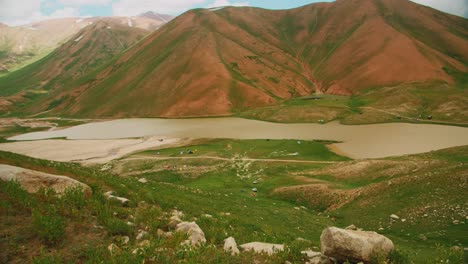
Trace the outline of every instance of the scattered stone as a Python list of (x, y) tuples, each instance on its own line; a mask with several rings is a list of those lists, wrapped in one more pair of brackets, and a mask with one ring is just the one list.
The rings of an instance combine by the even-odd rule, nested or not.
[(64, 193), (67, 189), (74, 188), (80, 188), (83, 193), (87, 196), (90, 196), (92, 192), (91, 188), (87, 185), (71, 178), (64, 176), (49, 174), (37, 171), (25, 169), (18, 167), (11, 166), (7, 165), (0, 165), (0, 180), (5, 181), (15, 181), (19, 183), (23, 189), (29, 193), (35, 193), (42, 189), (52, 189), (58, 194)]
[(237, 244), (234, 238), (232, 237), (230, 237), (224, 240), (224, 251), (229, 253), (230, 251), (231, 255), (236, 255), (240, 253), (239, 248), (238, 250)]
[[(136, 240), (140, 240), (144, 238), (148, 235), (148, 232), (147, 232), (143, 230), (139, 230), (138, 233), (137, 237), (136, 235)], [(159, 229), (158, 230), (159, 232)]]
[(127, 225), (130, 226), (135, 226), (135, 224), (133, 222), (129, 221), (127, 221)]
[(427, 239), (427, 237), (425, 235), (421, 234), (417, 237), (420, 239), (424, 241), (428, 240)]
[(107, 191), (109, 192), (104, 193), (104, 196), (109, 200), (114, 200), (120, 202), (122, 205), (127, 206), (129, 205), (130, 200), (126, 198), (115, 196), (114, 196), (112, 191)]
[(450, 248), (452, 249), (450, 250), (457, 251), (463, 251), (463, 248), (459, 246), (454, 246)]
[(120, 238), (120, 241), (121, 245), (125, 246), (126, 245), (129, 243), (130, 239), (128, 236), (124, 236)]
[(137, 181), (144, 184), (145, 184), (149, 181), (145, 178), (141, 178)]
[(145, 248), (149, 248), (151, 244), (152, 243), (148, 240), (145, 240), (141, 242), (140, 241), (139, 246)]
[(458, 220), (453, 220), (452, 223), (456, 225), (457, 225), (461, 222)]
[(207, 218), (213, 218), (213, 216), (209, 214), (203, 214), (202, 217)]
[(144, 254), (144, 249), (140, 248), (137, 248), (133, 250), (132, 253), (134, 255), (138, 255), (136, 254), (140, 255)]
[(315, 258), (313, 257), (321, 256), (322, 254), (321, 252), (317, 252), (312, 250), (308, 250), (304, 251), (301, 251), (301, 254), (305, 255), (310, 259)]
[(169, 219), (169, 224), (168, 224), (170, 228), (176, 228), (177, 225), (181, 223), (182, 223), (181, 217), (185, 216), (184, 215), (182, 212), (175, 210), (172, 212), (172, 216)]
[(330, 227), (323, 230), (320, 238), (321, 242), (321, 253), (329, 257), (333, 257), (339, 261), (348, 261), (346, 260), (357, 262), (361, 261), (366, 262), (371, 262), (371, 257), (375, 254), (389, 254), (394, 248), (393, 242), (386, 237), (375, 232), (363, 231), (358, 231), (342, 229), (335, 227)]
[(353, 224), (348, 226), (344, 229), (351, 230), (357, 230), (357, 227)]
[(405, 222), (407, 221), (407, 219), (403, 219), (400, 221)]
[(377, 230), (381, 231), (386, 230), (382, 227), (381, 227)]
[(206, 243), (206, 240), (205, 235), (202, 229), (194, 222), (182, 222), (177, 225), (176, 230), (176, 231), (186, 233), (189, 237), (190, 238), (183, 243), (185, 244), (195, 246), (199, 246), (203, 243)]
[(337, 262), (333, 261), (329, 258), (328, 257), (321, 254), (319, 255), (314, 257), (309, 260), (308, 264), (332, 264)]
[(399, 220), (400, 219), (399, 216), (398, 216), (394, 214), (393, 214), (389, 216), (391, 217), (390, 218), (394, 220)]
[(285, 250), (284, 249), (284, 245), (280, 244), (274, 244), (259, 242), (253, 242), (241, 245), (240, 244), (240, 248), (244, 251), (253, 251), (257, 253), (266, 253), (269, 255), (271, 255), (277, 252)]
[(161, 229), (157, 229), (157, 236), (161, 237), (165, 236), (166, 233)]
[(112, 243), (113, 244), (110, 244), (107, 248), (109, 251), (111, 255), (115, 255), (120, 253), (121, 250), (120, 249), (116, 244)]

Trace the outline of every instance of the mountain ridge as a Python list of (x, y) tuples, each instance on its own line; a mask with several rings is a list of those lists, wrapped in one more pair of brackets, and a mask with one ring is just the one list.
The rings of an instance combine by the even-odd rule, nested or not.
[(163, 21), (156, 17), (96, 17), (84, 18), (74, 17), (45, 20), (24, 25), (16, 26), (11, 26), (5, 25), (1, 26), (0, 37), (0, 65), (4, 65), (5, 69), (14, 70), (30, 63), (44, 56), (67, 41), (75, 34), (85, 27), (102, 20), (110, 21), (131, 27), (136, 27), (151, 31), (155, 30), (165, 23), (170, 16), (165, 15), (161, 15), (165, 20)]
[[(365, 89), (418, 82), (443, 82), (453, 86), (457, 74), (466, 75), (468, 56), (468, 20), (447, 14), (404, 0), (340, 0), (335, 2), (313, 4), (289, 10), (268, 10), (250, 7), (227, 7), (215, 10), (199, 9), (191, 10), (172, 20), (163, 27), (118, 57), (114, 62), (89, 78), (91, 80), (60, 94), (74, 93), (74, 89), (81, 91), (79, 96), (61, 104), (54, 112), (74, 116), (104, 116), (108, 117), (139, 116), (156, 116), (169, 117), (229, 115), (242, 110), (271, 105), (291, 98), (309, 95), (315, 92), (344, 95), (358, 94)], [(49, 105), (51, 100), (57, 100), (56, 95), (52, 94), (41, 105)]]

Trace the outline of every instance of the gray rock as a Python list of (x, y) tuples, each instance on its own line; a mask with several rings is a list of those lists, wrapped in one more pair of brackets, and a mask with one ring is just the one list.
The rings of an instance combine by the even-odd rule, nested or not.
[(237, 244), (234, 238), (232, 237), (230, 237), (224, 240), (224, 247), (223, 247), (225, 252), (231, 253), (231, 255), (236, 255), (240, 253), (239, 248), (238, 250)]
[(182, 222), (177, 225), (176, 230), (176, 231), (186, 233), (189, 237), (189, 239), (184, 242), (184, 244), (194, 246), (199, 246), (203, 243), (206, 243), (206, 240), (205, 235), (201, 228), (194, 222)]
[(253, 251), (257, 253), (266, 253), (269, 255), (271, 255), (279, 251), (283, 251), (284, 249), (284, 245), (280, 244), (275, 244), (259, 242), (253, 242), (241, 245), (240, 244), (240, 248), (244, 251)]
[(137, 181), (144, 184), (146, 184), (148, 182), (146, 178), (141, 178)]
[(148, 236), (148, 232), (147, 232), (143, 230), (139, 230), (138, 233), (137, 237), (136, 235), (136, 240), (140, 240)]
[(169, 219), (169, 224), (168, 224), (170, 228), (176, 228), (177, 225), (183, 222), (181, 219), (184, 215), (182, 212), (175, 210), (172, 212), (172, 216)]
[(394, 220), (399, 220), (400, 219), (399, 216), (398, 216), (394, 214), (393, 214), (389, 216), (391, 217), (390, 218)]
[(122, 205), (127, 206), (129, 205), (130, 200), (126, 198), (122, 197), (114, 196), (112, 191), (107, 191), (109, 192), (104, 193), (104, 196), (109, 200), (114, 200), (120, 202)]
[(334, 227), (330, 227), (323, 230), (320, 238), (321, 242), (321, 252), (326, 256), (334, 258), (340, 261), (348, 261), (346, 260), (357, 262), (362, 261), (368, 263), (375, 254), (389, 254), (394, 248), (393, 242), (386, 237), (375, 232), (346, 230)]
[(15, 181), (19, 183), (23, 189), (30, 193), (35, 193), (44, 188), (48, 189), (52, 189), (58, 194), (64, 193), (67, 189), (74, 188), (80, 188), (82, 192), (89, 196), (92, 192), (91, 188), (87, 185), (71, 178), (64, 176), (49, 174), (37, 171), (25, 169), (18, 167), (11, 166), (7, 165), (0, 165), (0, 180), (5, 181)]
[(120, 248), (115, 244), (114, 243), (110, 244), (107, 248), (108, 250), (112, 256), (120, 253), (121, 252)]
[(332, 264), (332, 262), (329, 258), (325, 256), (320, 252), (316, 252), (312, 250), (309, 250), (305, 251), (300, 252), (305, 255), (307, 255), (307, 258), (310, 260), (306, 263), (311, 264)]
[(121, 245), (125, 246), (126, 245), (129, 243), (130, 239), (128, 236), (124, 236), (120, 238), (120, 241)]

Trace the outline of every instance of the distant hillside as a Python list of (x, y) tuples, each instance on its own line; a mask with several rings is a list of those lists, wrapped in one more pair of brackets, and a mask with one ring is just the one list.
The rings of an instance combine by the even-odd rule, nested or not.
[(413, 83), (440, 82), (453, 85), (461, 79), (465, 79), (468, 72), (468, 20), (448, 14), (404, 0), (343, 0), (335, 2), (313, 4), (296, 9), (275, 11), (248, 7), (228, 7), (214, 10), (198, 9), (190, 11), (171, 21), (149, 37), (124, 53), (110, 65), (87, 77), (87, 81), (60, 93), (53, 93), (29, 111), (38, 112), (49, 108), (51, 102), (60, 102), (51, 113), (78, 116), (160, 116), (170, 117), (226, 115), (247, 109), (274, 104), (290, 98), (308, 95), (314, 92), (347, 95), (358, 94), (369, 88)]
[(115, 23), (147, 30), (153, 31), (171, 19), (171, 16), (163, 15), (153, 13), (153, 17), (147, 16), (125, 17), (106, 17), (76, 18), (67, 18), (48, 20), (43, 21), (21, 26), (12, 27), (2, 24), (0, 26), (0, 71), (13, 70), (17, 67), (27, 64), (45, 55), (65, 42), (79, 31), (85, 27), (101, 20), (111, 20)]
[[(113, 20), (109, 19), (99, 21), (83, 29), (76, 34), (67, 42), (47, 56), (39, 61), (27, 66), (4, 77), (0, 78), (0, 95), (7, 96), (17, 94), (6, 98), (11, 100), (21, 102), (25, 99), (30, 99), (50, 92), (59, 90), (70, 85), (75, 85), (80, 78), (112, 60), (115, 56), (131, 46), (149, 34), (149, 31), (138, 28), (131, 28), (116, 22)], [(53, 106), (53, 103), (47, 107)]]
[(175, 17), (168, 15), (160, 14), (150, 11), (143, 13), (138, 16), (139, 17), (143, 17), (159, 21), (167, 22), (166, 23), (173, 19)]

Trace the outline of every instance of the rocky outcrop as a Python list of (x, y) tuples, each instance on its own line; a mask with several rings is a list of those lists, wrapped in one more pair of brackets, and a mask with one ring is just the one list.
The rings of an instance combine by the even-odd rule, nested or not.
[(358, 262), (362, 261), (368, 263), (374, 255), (388, 255), (394, 248), (393, 242), (386, 237), (375, 232), (349, 230), (333, 227), (329, 227), (323, 231), (320, 238), (321, 244), (321, 253), (327, 256), (334, 258), (339, 261), (351, 261)]
[(205, 235), (202, 229), (194, 222), (180, 222), (176, 227), (176, 231), (180, 232), (185, 233), (188, 235), (188, 240), (185, 241), (184, 244), (194, 246), (199, 246), (204, 243), (206, 243), (206, 240)]
[(230, 237), (224, 240), (224, 247), (223, 247), (225, 252), (231, 253), (231, 255), (236, 255), (240, 253), (239, 248), (238, 250), (237, 244), (234, 238), (232, 237)]
[(257, 253), (266, 253), (269, 255), (271, 255), (279, 251), (283, 251), (284, 249), (284, 245), (280, 244), (275, 244), (259, 242), (253, 242), (241, 245), (240, 244), (240, 248), (244, 251), (253, 251)]
[(34, 193), (44, 188), (48, 189), (52, 189), (59, 194), (64, 193), (68, 189), (76, 188), (80, 188), (86, 195), (90, 195), (92, 192), (91, 188), (87, 185), (71, 178), (64, 176), (49, 174), (37, 171), (6, 165), (0, 165), (0, 180), (7, 181), (15, 181), (19, 183), (23, 189), (30, 193)]

